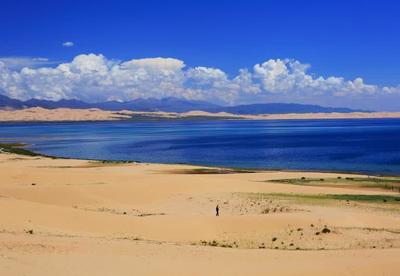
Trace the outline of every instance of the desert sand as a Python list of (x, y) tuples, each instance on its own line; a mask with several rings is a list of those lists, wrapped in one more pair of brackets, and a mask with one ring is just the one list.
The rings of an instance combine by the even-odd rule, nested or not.
[(183, 113), (167, 112), (148, 112), (121, 110), (122, 111), (108, 111), (97, 109), (72, 109), (66, 108), (50, 109), (46, 109), (38, 107), (14, 110), (0, 110), (0, 122), (21, 122), (37, 121), (41, 122), (56, 121), (111, 121), (118, 120), (151, 118), (162, 119), (183, 119), (205, 117), (205, 118), (263, 120), (296, 119), (351, 119), (374, 118), (400, 118), (400, 112), (364, 112), (342, 113), (318, 113), (288, 114), (271, 114), (249, 115), (240, 115), (223, 112), (215, 113), (200, 111), (192, 111)]
[[(135, 163), (110, 163), (93, 161), (24, 156), (0, 152), (0, 275), (50, 275), (262, 275), (400, 275), (400, 206), (397, 201), (368, 203), (349, 200), (313, 200), (302, 196), (315, 197), (331, 195), (399, 196), (397, 191), (358, 187), (329, 185), (329, 180), (356, 176), (343, 174), (308, 172), (264, 171), (251, 173), (221, 170), (213, 173), (194, 166)], [(267, 180), (301, 178), (325, 179), (326, 184), (313, 186), (268, 182)], [(217, 203), (220, 207), (220, 217), (214, 216)]]
[(115, 112), (113, 111), (106, 111), (98, 109), (72, 109), (66, 108), (50, 109), (46, 109), (38, 107), (33, 108), (13, 110), (0, 110), (0, 122), (15, 121), (84, 121), (105, 121), (127, 119), (131, 117), (132, 112), (128, 111)]

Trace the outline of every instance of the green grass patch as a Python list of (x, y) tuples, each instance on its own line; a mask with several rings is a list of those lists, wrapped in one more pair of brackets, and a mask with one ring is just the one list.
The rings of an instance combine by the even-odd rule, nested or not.
[(353, 194), (309, 194), (275, 193), (250, 193), (245, 195), (251, 199), (258, 200), (268, 200), (272, 199), (285, 201), (290, 201), (300, 203), (308, 203), (312, 204), (333, 201), (342, 201), (351, 202), (389, 204), (393, 204), (400, 205), (400, 196), (384, 195), (375, 195)]
[(90, 161), (94, 163), (107, 164), (124, 164), (137, 163), (137, 161), (125, 160), (97, 160), (93, 161)]
[(369, 195), (355, 194), (357, 195), (351, 194), (328, 194), (325, 196), (329, 199), (342, 200), (350, 201), (371, 202), (377, 203), (378, 202), (383, 202), (400, 204), (400, 196), (380, 195)]
[(392, 177), (348, 177), (326, 178), (307, 178), (303, 177), (301, 178), (287, 179), (269, 180), (265, 182), (276, 183), (287, 184), (309, 186), (328, 186), (347, 187), (370, 188), (374, 188), (386, 190), (400, 191), (400, 178)]
[[(55, 159), (67, 159), (69, 158), (57, 157), (43, 154), (32, 151), (25, 148), (28, 145), (21, 143), (0, 143), (0, 152), (3, 152), (15, 154), (27, 156), (38, 157), (45, 157)], [(121, 160), (93, 160), (89, 162), (95, 163), (106, 164), (121, 164), (136, 163), (139, 161)], [(69, 167), (71, 166), (67, 166), (65, 167)], [(61, 165), (60, 168), (62, 167)]]
[(30, 156), (38, 156), (54, 158), (54, 157), (38, 153), (34, 152), (30, 150), (25, 149), (26, 144), (18, 143), (0, 143), (0, 151), (3, 152), (21, 155)]
[(191, 169), (188, 169), (174, 170), (173, 173), (184, 174), (226, 174), (245, 173), (254, 173), (255, 171), (243, 169), (238, 169), (220, 168), (195, 168)]

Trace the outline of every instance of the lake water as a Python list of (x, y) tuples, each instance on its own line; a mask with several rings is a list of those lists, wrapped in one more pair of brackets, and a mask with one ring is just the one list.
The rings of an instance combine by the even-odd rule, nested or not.
[(0, 123), (0, 142), (22, 142), (31, 144), (30, 148), (41, 153), (57, 156), (90, 159), (131, 160), (147, 162), (172, 163), (184, 163), (244, 168), (287, 169), (366, 172), (376, 174), (393, 174), (400, 175), (400, 119), (348, 119), (344, 120), (281, 120), (259, 121), (207, 121), (203, 120), (161, 121), (85, 122), (63, 123)]

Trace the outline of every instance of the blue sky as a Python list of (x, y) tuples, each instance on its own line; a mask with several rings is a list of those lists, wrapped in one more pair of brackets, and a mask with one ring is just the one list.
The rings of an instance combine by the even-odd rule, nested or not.
[[(18, 1), (2, 0), (0, 6), (0, 38), (0, 58), (10, 71), (18, 72), (24, 67), (30, 67), (37, 70), (41, 67), (55, 67), (60, 63), (72, 63), (77, 56), (90, 54), (101, 55), (103, 60), (98, 62), (107, 64), (109, 68), (127, 61), (158, 57), (169, 58), (183, 61), (184, 66), (162, 68), (157, 64), (158, 70), (170, 70), (186, 76), (174, 76), (173, 83), (161, 89), (175, 89), (171, 95), (209, 100), (215, 93), (217, 100), (228, 104), (267, 101), (285, 101), (353, 106), (386, 110), (396, 109), (392, 99), (399, 99), (400, 53), (400, 5), (394, 1), (311, 1), (87, 1)], [(362, 78), (362, 84), (373, 85), (375, 89), (351, 83), (332, 87), (332, 82), (323, 83), (325, 93), (310, 92), (311, 86), (318, 91), (320, 83), (303, 84), (287, 87), (283, 84), (271, 83), (269, 72), (281, 63), (290, 71), (296, 70), (295, 62), (310, 65), (305, 74), (317, 80), (320, 76), (326, 79), (330, 77), (343, 78), (344, 82)], [(35, 72), (35, 76), (24, 74), (25, 83), (3, 85), (1, 93), (19, 98), (36, 97), (41, 98), (74, 97), (83, 93), (80, 84), (65, 81), (64, 86), (69, 85), (67, 91), (35, 92), (39, 84), (35, 77), (43, 80), (44, 76)], [(166, 82), (155, 78), (154, 64), (161, 61), (150, 60), (152, 68), (148, 74), (149, 82), (145, 85), (126, 84), (124, 95), (113, 95), (113, 90), (121, 90), (121, 87), (105, 88), (100, 84), (91, 88), (86, 99), (103, 100), (111, 99), (124, 100), (139, 96), (151, 96), (160, 97), (165, 95), (147, 87)], [(255, 86), (260, 86), (258, 93), (254, 87), (242, 94), (243, 80), (232, 83), (221, 83), (221, 78), (235, 79), (242, 68), (248, 69)], [(271, 59), (276, 63), (264, 66), (257, 72), (253, 71), (256, 64), (261, 65)], [(97, 86), (106, 91), (99, 98), (94, 91)], [(93, 56), (83, 60), (79, 63), (93, 63)], [(39, 89), (49, 89), (54, 83), (46, 83)], [(216, 68), (227, 75), (222, 77), (219, 72), (207, 70)], [(187, 72), (198, 67), (206, 68), (195, 72)], [(391, 95), (382, 93), (385, 86)], [(176, 88), (176, 80), (184, 87)], [(223, 94), (223, 89), (228, 90), (227, 96)], [(289, 79), (299, 79), (298, 74)], [(367, 97), (359, 96), (366, 91)], [(29, 86), (30, 91), (21, 91)], [(242, 88), (233, 88), (234, 84)], [(303, 87), (306, 92), (301, 94)]]

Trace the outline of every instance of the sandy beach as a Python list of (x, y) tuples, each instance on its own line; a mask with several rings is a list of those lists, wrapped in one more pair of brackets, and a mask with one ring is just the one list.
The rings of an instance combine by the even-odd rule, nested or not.
[[(360, 184), (367, 176), (326, 173), (267, 171), (254, 172), (204, 168), (191, 166), (136, 163), (121, 163), (24, 156), (0, 152), (0, 275), (260, 275), (400, 275), (400, 206), (397, 180), (391, 182), (392, 188)], [(214, 216), (217, 203), (220, 208), (220, 217)]]
[(94, 108), (92, 109), (74, 109), (66, 108), (48, 109), (37, 107), (32, 108), (11, 110), (0, 110), (0, 122), (26, 122), (35, 121), (39, 122), (60, 121), (109, 121), (133, 119), (194, 119), (198, 118), (233, 119), (262, 120), (276, 120), (299, 119), (345, 119), (390, 118), (400, 118), (400, 112), (364, 112), (342, 113), (307, 113), (275, 114), (245, 115), (241, 115), (223, 112), (215, 113), (200, 111), (192, 111), (183, 113), (167, 112), (148, 112), (124, 110), (118, 111), (108, 111)]

